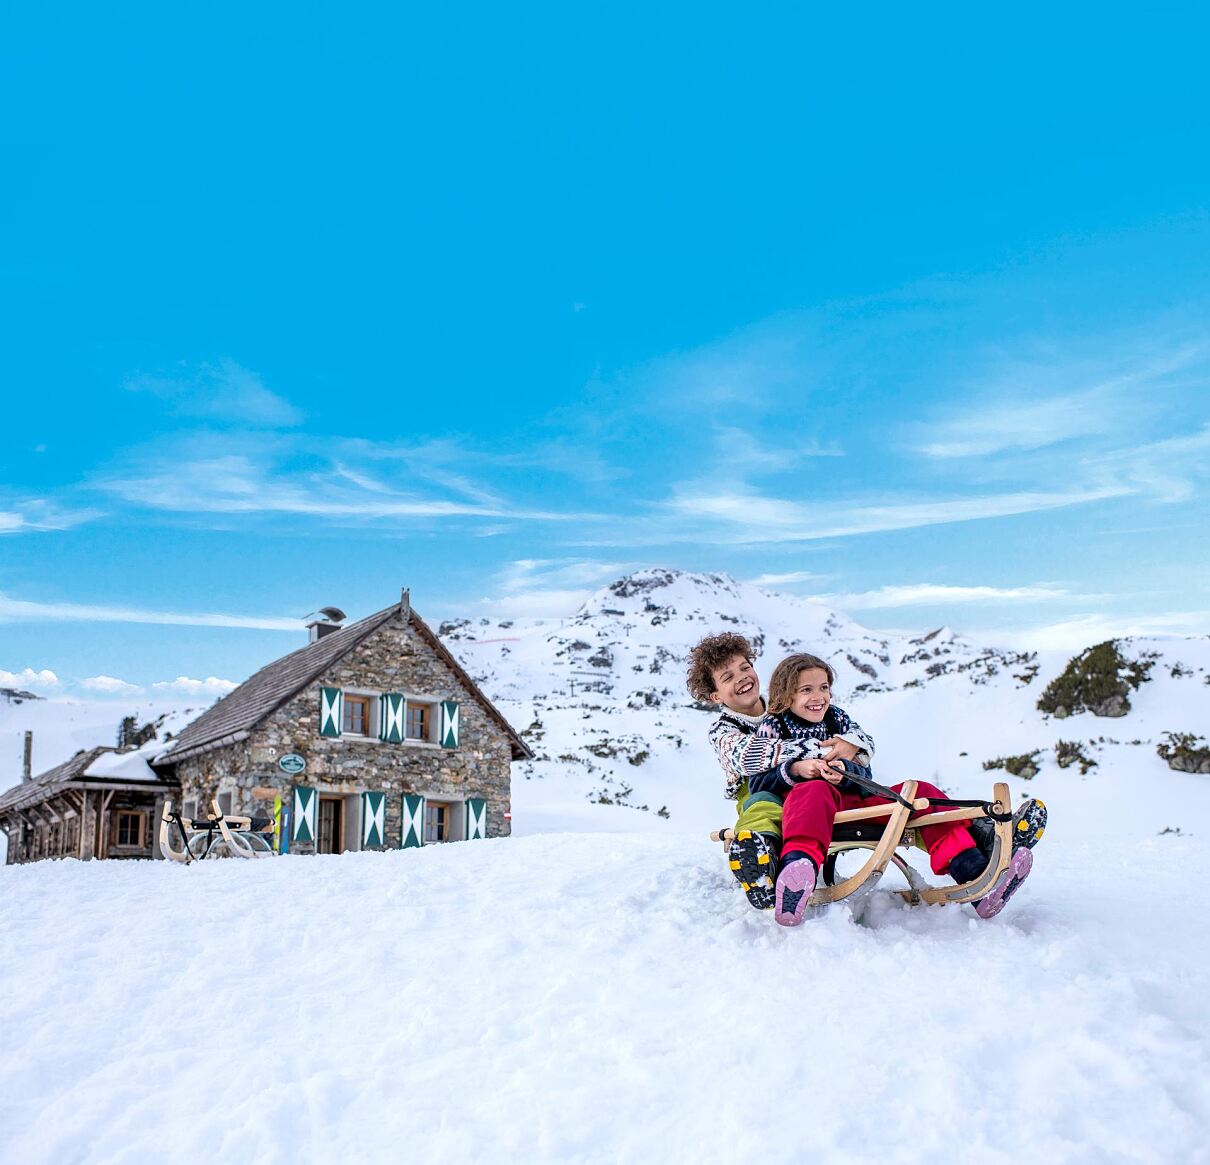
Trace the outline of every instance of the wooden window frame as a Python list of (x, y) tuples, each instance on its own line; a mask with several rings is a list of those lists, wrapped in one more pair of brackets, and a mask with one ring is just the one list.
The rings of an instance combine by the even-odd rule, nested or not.
[[(451, 835), (454, 827), (454, 803), (428, 800), (427, 797), (424, 803), (423, 845), (444, 844), (453, 840)], [(434, 810), (444, 810), (443, 837), (439, 838), (430, 835), (430, 813)]]
[[(373, 733), (372, 708), (373, 699), (370, 695), (352, 694), (345, 692), (342, 698), (342, 712), (341, 735), (359, 738), (370, 738)], [(357, 731), (351, 727), (351, 710), (354, 705), (360, 705), (364, 710), (363, 731)]]
[[(113, 836), (112, 844), (114, 848), (129, 849), (141, 849), (146, 848), (146, 831), (148, 815), (145, 810), (123, 808), (114, 811)], [(135, 817), (138, 823), (137, 834), (137, 841), (121, 841), (123, 818)]]
[[(431, 743), (433, 727), (435, 705), (430, 702), (417, 700), (407, 702), (405, 706), (404, 727), (404, 741)], [(418, 736), (410, 734), (410, 725), (413, 712), (418, 712), (422, 714), (423, 726), (423, 734)]]

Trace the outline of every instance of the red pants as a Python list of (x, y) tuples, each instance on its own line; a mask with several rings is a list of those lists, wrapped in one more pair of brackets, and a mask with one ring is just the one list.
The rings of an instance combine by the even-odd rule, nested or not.
[[(883, 804), (894, 804), (889, 799), (875, 796), (863, 798), (851, 793), (842, 794), (831, 782), (818, 778), (805, 781), (792, 788), (784, 801), (782, 854), (794, 851), (807, 853), (821, 869), (831, 841), (835, 816), (838, 811)], [(920, 831), (934, 874), (944, 874), (957, 854), (976, 845), (964, 822), (952, 822), (925, 827)], [(946, 797), (937, 787), (925, 782), (917, 782), (916, 797)], [(903, 789), (902, 783), (890, 787), (897, 792)]]

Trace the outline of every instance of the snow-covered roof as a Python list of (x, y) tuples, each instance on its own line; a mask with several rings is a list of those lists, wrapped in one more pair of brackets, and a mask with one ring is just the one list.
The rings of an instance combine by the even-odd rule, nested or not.
[(156, 784), (169, 787), (147, 764), (148, 748), (134, 752), (119, 752), (111, 746), (99, 746), (79, 752), (67, 761), (13, 787), (0, 796), (0, 814), (38, 804), (66, 789), (86, 783), (90, 786), (111, 782), (115, 784)]

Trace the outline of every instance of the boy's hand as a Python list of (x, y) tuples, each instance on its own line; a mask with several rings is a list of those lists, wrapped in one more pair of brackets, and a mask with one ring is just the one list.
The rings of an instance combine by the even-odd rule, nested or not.
[(843, 769), (838, 762), (815, 759), (793, 761), (789, 770), (791, 774), (802, 779), (812, 779), (821, 778), (838, 785), (844, 778)]
[(846, 760), (854, 760), (861, 750), (850, 742), (838, 737), (822, 740), (820, 747), (830, 749), (829, 755), (831, 759)]

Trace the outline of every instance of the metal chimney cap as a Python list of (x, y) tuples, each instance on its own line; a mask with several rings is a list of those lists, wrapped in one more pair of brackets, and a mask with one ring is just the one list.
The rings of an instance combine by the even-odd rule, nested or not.
[(338, 607), (332, 606), (327, 606), (319, 609), (319, 613), (332, 622), (343, 622), (347, 617), (346, 613)]

